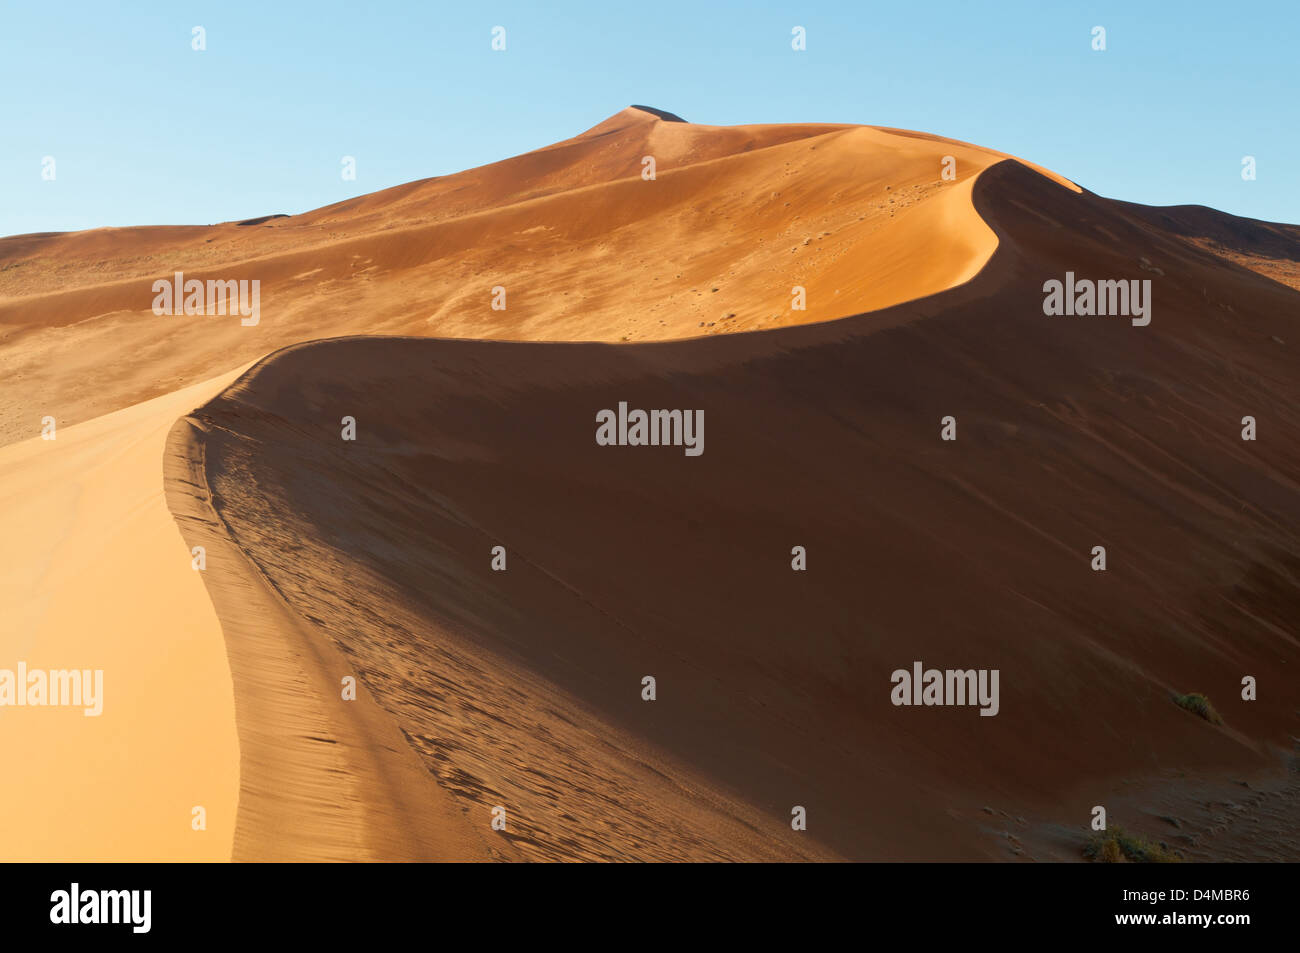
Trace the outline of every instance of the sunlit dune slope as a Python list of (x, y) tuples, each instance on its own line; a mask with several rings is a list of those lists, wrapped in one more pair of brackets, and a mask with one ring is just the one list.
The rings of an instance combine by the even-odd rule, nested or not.
[[(1004, 161), (974, 182), (973, 204), (999, 242), (988, 264), (959, 288), (858, 317), (759, 334), (627, 346), (361, 338), (304, 345), (276, 354), (193, 415), (206, 456), (206, 482), (231, 537), (302, 621), (342, 651), (437, 779), (483, 824), (493, 804), (509, 809), (509, 848), (528, 858), (838, 856), (861, 859), (1079, 859), (1093, 805), (1108, 805), (1113, 821), (1170, 841), (1193, 858), (1296, 859), (1297, 802), (1285, 761), (1299, 728), (1300, 388), (1294, 357), (1300, 294), (1196, 246), (1147, 216)], [(1066, 273), (1154, 280), (1152, 322), (1043, 315), (1042, 282)], [(594, 441), (596, 413), (623, 401), (633, 408), (700, 408), (706, 416), (704, 453), (688, 458), (679, 447), (601, 447)], [(919, 661), (928, 667), (999, 670), (1000, 712), (891, 705), (891, 673)], [(879, 131), (839, 130), (788, 145), (808, 167)], [(1174, 692), (1205, 692), (1227, 720), (1214, 726), (1173, 704)], [(937, 197), (910, 211), (917, 221), (948, 206)], [(808, 571), (791, 571), (791, 547), (807, 547)], [(1241, 440), (1242, 416), (1258, 419), (1260, 439)], [(793, 807), (808, 809), (808, 831), (790, 831)], [(1259, 680), (1258, 701), (1241, 700), (1244, 675)], [(952, 415), (959, 439), (940, 440), (941, 418)], [(342, 417), (356, 418), (357, 440), (340, 440)], [(1105, 573), (1089, 568), (1097, 545), (1109, 551)], [(643, 676), (657, 677), (657, 700), (642, 700)], [(493, 546), (509, 554), (507, 571), (491, 570)], [(679, 178), (712, 175), (721, 162), (692, 167)], [(1213, 805), (1231, 801), (1245, 811), (1225, 819)]]
[[(0, 785), (0, 860), (59, 861), (227, 860), (230, 856), (236, 816), (239, 762), (230, 671), (221, 624), (165, 501), (162, 459), (168, 433), (177, 417), (211, 397), (238, 375), (233, 373), (74, 427), (58, 428), (52, 440), (36, 438), (0, 450), (0, 667), (102, 672), (101, 714), (88, 717), (80, 707), (0, 707), (0, 751), (4, 751), (7, 783)], [(195, 807), (203, 808), (203, 830), (193, 829)]]
[[(973, 178), (1002, 154), (933, 136), (860, 126), (812, 124), (718, 127), (665, 120), (631, 107), (572, 139), (487, 166), (392, 188), (299, 215), (209, 226), (120, 228), (0, 238), (0, 443), (29, 438), (47, 413), (71, 424), (144, 400), (297, 342), (360, 333), (504, 339), (636, 341), (700, 336), (834, 319), (931, 294), (969, 279), (992, 253), (996, 239), (970, 207)], [(231, 316), (155, 316), (153, 282), (178, 272), (190, 279), (260, 281), (259, 322), (250, 328)], [(642, 178), (645, 156), (655, 159), (655, 180)], [(505, 288), (504, 311), (492, 308), (497, 287)], [(945, 156), (954, 179), (943, 179)]]

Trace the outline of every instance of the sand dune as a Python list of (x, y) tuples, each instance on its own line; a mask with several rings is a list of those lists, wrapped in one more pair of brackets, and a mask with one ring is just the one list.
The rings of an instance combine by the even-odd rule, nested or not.
[[(193, 652), (213, 653), (218, 616), (228, 660), (203, 669), (214, 702), (182, 724), (226, 747), (209, 766), (225, 795), (219, 851), (239, 859), (1078, 859), (1092, 805), (1198, 859), (1296, 859), (1300, 790), (1294, 780), (1300, 501), (1300, 415), (1293, 355), (1300, 296), (1287, 282), (1300, 253), (1296, 230), (1195, 209), (1150, 209), (1103, 199), (999, 153), (922, 134), (857, 126), (701, 127), (634, 107), (569, 140), (499, 163), (256, 224), (119, 230), (0, 239), (0, 441), (30, 437), (45, 412), (73, 422), (135, 405), (62, 434), (88, 434), (76, 470), (56, 469), (33, 440), (0, 450), (6, 507), (16, 515), (23, 493), (105, 495), (65, 536), (71, 551), (113, 543), (113, 576), (97, 605), (125, 661), (152, 651), (179, 612), (203, 619)], [(151, 280), (171, 273), (263, 280), (262, 321), (252, 329), (229, 317), (155, 317), (147, 311)], [(889, 674), (918, 660), (936, 666), (1000, 670), (1001, 712), (891, 706)], [(1042, 282), (1065, 274), (1154, 280), (1153, 322), (1044, 316)], [(625, 400), (633, 407), (703, 409), (706, 452), (596, 445), (595, 413)], [(25, 546), (71, 586), (83, 570), (30, 519), (5, 555), (16, 637), (74, 626), (31, 596)], [(200, 544), (212, 554), (201, 608), (190, 572), (170, 616), (135, 623), (136, 577), (165, 562)], [(139, 561), (116, 533), (122, 500), (145, 499), (156, 523), (163, 485), (184, 541), (143, 543)], [(120, 462), (114, 419), (131, 420), (156, 468)], [(1186, 690), (1208, 693), (1227, 721), (1212, 727), (1171, 702)], [(271, 352), (250, 371), (203, 388), (174, 388)], [(63, 785), (70, 769), (45, 762), (33, 769)], [(1239, 700), (1245, 674), (1259, 679), (1259, 701)], [(791, 572), (793, 545), (807, 546), (809, 571)], [(1245, 414), (1259, 419), (1259, 441), (1239, 439)], [(1107, 573), (1088, 568), (1096, 544), (1109, 549)], [(339, 680), (354, 673), (362, 692), (342, 702)], [(957, 417), (958, 441), (938, 439), (943, 416)], [(808, 289), (808, 310), (790, 310), (794, 284)], [(808, 809), (808, 831), (790, 829), (792, 807)], [(491, 570), (492, 546), (506, 547), (508, 571)], [(642, 156), (656, 156), (658, 179), (640, 179)], [(508, 288), (506, 311), (488, 306), (496, 284)], [(946, 155), (957, 158), (957, 181), (938, 178)], [(356, 417), (357, 440), (340, 440), (342, 417)], [(659, 680), (656, 701), (641, 698), (643, 676)], [(139, 704), (177, 705), (154, 688)]]
[(390, 720), (363, 689), (346, 699), (343, 678), (354, 674), (345, 661), (284, 606), (278, 592), (231, 542), (222, 519), (215, 512), (207, 483), (203, 441), (192, 419), (184, 416), (171, 431), (166, 456), (167, 502), (191, 545), (204, 547), (210, 561), (209, 592), (221, 619), (229, 654), (240, 748), (238, 819), (229, 856), (236, 860), (316, 861), (329, 860), (486, 860), (495, 853), (461, 816), (447, 796), (432, 784)]
[[(80, 422), (215, 375), (293, 343), (356, 333), (508, 339), (633, 341), (690, 337), (833, 319), (940, 291), (970, 278), (994, 249), (993, 235), (969, 207), (969, 183), (1002, 154), (933, 136), (856, 126), (800, 125), (718, 127), (663, 121), (648, 112), (629, 108), (573, 139), (481, 168), (405, 185), (307, 213), (248, 225), (129, 228), (0, 238), (0, 444), (29, 438), (52, 406), (63, 423)], [(153, 282), (180, 272), (194, 279), (261, 281), (261, 321), (251, 328), (230, 317), (190, 318), (152, 314)], [(793, 286), (807, 288), (807, 310), (791, 310)], [(953, 156), (956, 182), (940, 181), (941, 160)], [(655, 182), (640, 178), (646, 154), (658, 161)], [(506, 288), (506, 310), (492, 310), (492, 287)]]
[[(0, 667), (103, 670), (102, 714), (88, 718), (80, 708), (6, 707), (0, 710), (0, 741), (10, 782), (0, 787), (0, 857), (6, 860), (224, 860), (230, 856), (236, 813), (239, 759), (230, 674), (221, 625), (164, 499), (162, 451), (176, 417), (212, 396), (238, 376), (233, 373), (77, 426), (58, 429), (54, 440), (34, 439), (0, 449), (0, 645)], [(191, 828), (195, 805), (206, 810), (206, 831)]]
[[(1000, 237), (996, 254), (971, 282), (940, 295), (838, 322), (759, 334), (637, 346), (352, 339), (284, 350), (200, 410), (210, 483), (233, 537), (300, 615), (339, 645), (439, 779), (475, 814), (505, 803), (516, 820), (511, 840), (525, 857), (752, 857), (817, 849), (852, 859), (1078, 858), (1093, 804), (1194, 856), (1296, 857), (1296, 794), (1286, 770), (1297, 711), (1296, 571), (1300, 566), (1300, 405), (1289, 347), (1298, 313), (1296, 292), (1211, 255), (1124, 208), (1003, 162), (975, 181), (974, 206)], [(1142, 257), (1162, 272), (1153, 323), (1042, 315), (1042, 276), (1142, 274)], [(593, 441), (595, 412), (622, 399), (634, 407), (699, 407), (708, 413), (708, 450), (692, 460), (675, 448), (602, 448)], [(999, 668), (1004, 685), (1001, 713), (892, 707), (889, 674), (918, 660), (941, 667)], [(1215, 728), (1172, 703), (1173, 692), (1203, 691), (1223, 710), (1228, 727)], [(1264, 807), (1228, 833), (1215, 805), (1250, 799)], [(1268, 422), (1269, 439), (1248, 444), (1239, 437), (1244, 413)], [(715, 816), (719, 800), (759, 836), (744, 839)], [(810, 831), (791, 840), (791, 806), (808, 807)], [(1239, 700), (1245, 674), (1270, 687), (1254, 703)], [(660, 698), (648, 704), (638, 694), (642, 675), (658, 677)], [(644, 797), (654, 772), (674, 778), (676, 789)], [(957, 415), (959, 441), (939, 441), (940, 418)], [(791, 572), (791, 546), (808, 547), (810, 571)], [(1089, 569), (1095, 544), (1109, 548), (1108, 572)], [(489, 569), (494, 544), (511, 554), (506, 573)], [(355, 444), (339, 439), (341, 416), (359, 421)]]

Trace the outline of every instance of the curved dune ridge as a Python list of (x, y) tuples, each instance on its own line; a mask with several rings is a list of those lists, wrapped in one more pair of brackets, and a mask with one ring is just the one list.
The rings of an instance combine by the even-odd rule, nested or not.
[[(1161, 232), (1123, 206), (1063, 188), (1016, 163), (999, 163), (976, 181), (975, 207), (1001, 239), (997, 254), (973, 280), (946, 293), (863, 316), (781, 332), (633, 346), (367, 338), (314, 343), (278, 352), (196, 413), (210, 488), (231, 539), (297, 615), (336, 646), (433, 775), (481, 829), (497, 805), (510, 816), (496, 855), (524, 859), (1079, 859), (1093, 805), (1195, 859), (1295, 859), (1300, 793), (1287, 769), (1297, 709), (1295, 612), (1300, 551), (1300, 403), (1287, 345), (1297, 319), (1297, 293)], [(1041, 276), (1063, 272), (1126, 275), (1146, 261), (1163, 273), (1152, 327), (1111, 319), (1048, 320), (1041, 312)], [(602, 448), (593, 441), (595, 412), (625, 399), (633, 407), (705, 408), (708, 449), (693, 460), (676, 448)], [(891, 706), (890, 673), (920, 660), (928, 666), (1000, 670), (1001, 712)], [(1195, 718), (1171, 700), (1189, 689), (1207, 693), (1227, 718), (1223, 728)], [(1238, 419), (1248, 412), (1269, 423), (1268, 441), (1242, 442)], [(1270, 688), (1255, 702), (1239, 699), (1243, 674)], [(956, 413), (961, 439), (940, 442), (939, 419)], [(1107, 573), (1089, 570), (1092, 545), (1110, 551)], [(791, 546), (807, 547), (809, 571), (791, 572)], [(800, 834), (788, 825), (795, 805), (816, 819)], [(342, 416), (357, 419), (357, 441), (340, 440)], [(659, 680), (654, 703), (640, 697), (645, 674)], [(505, 573), (489, 567), (495, 545), (509, 553)]]
[[(39, 806), (10, 791), (0, 839), (8, 856), (38, 856), (43, 844), (14, 819), (75, 813), (81, 822), (44, 853), (62, 859), (113, 857), (130, 829), (136, 856), (256, 859), (1078, 859), (1092, 804), (1198, 859), (1296, 859), (1300, 793), (1284, 774), (1295, 725), (1300, 426), (1293, 360), (1300, 230), (1192, 209), (1151, 209), (1106, 200), (1002, 154), (923, 134), (850, 125), (705, 127), (635, 106), (573, 139), (495, 164), (362, 197), (302, 215), (207, 227), (127, 229), (0, 239), (0, 443), (31, 437), (44, 413), (58, 414), (60, 439), (0, 446), (7, 518), (5, 654), (104, 667), (121, 705), (110, 732), (60, 712), (22, 712), (30, 777), (62, 797)], [(1041, 282), (1064, 274), (1155, 278), (1155, 320), (1043, 317)], [(149, 314), (151, 280), (169, 273), (262, 280), (262, 322)], [(1001, 712), (891, 706), (889, 674), (912, 664), (1001, 670)], [(706, 451), (596, 446), (595, 411), (618, 404), (706, 411)], [(1215, 728), (1172, 704), (1172, 692), (1205, 691), (1228, 722)], [(271, 352), (249, 371), (175, 390)], [(1244, 413), (1262, 421), (1258, 443), (1238, 438)], [(211, 809), (208, 832), (190, 829), (190, 805)], [(1259, 701), (1239, 701), (1241, 675), (1259, 679)], [(1089, 550), (1109, 548), (1110, 571), (1091, 573)], [(809, 571), (790, 571), (791, 546), (808, 547)], [(937, 438), (945, 414), (958, 416), (959, 441)], [(807, 288), (808, 311), (790, 310), (792, 285)], [(794, 805), (808, 809), (808, 831), (790, 829)], [(957, 182), (938, 179), (946, 155), (957, 158)], [(340, 440), (342, 416), (357, 418), (357, 440)], [(170, 534), (152, 526), (165, 504), (175, 518)], [(509, 292), (505, 312), (488, 307), (496, 284)], [(208, 552), (206, 571), (190, 571), (192, 546)], [(489, 568), (495, 545), (507, 549), (508, 571)], [(655, 702), (640, 697), (645, 674), (659, 679)], [(83, 762), (48, 757), (71, 740)], [(656, 157), (657, 179), (640, 178), (642, 156)]]
[[(359, 333), (500, 339), (635, 341), (699, 336), (833, 319), (942, 291), (970, 278), (992, 253), (996, 239), (969, 206), (970, 182), (1002, 154), (933, 136), (857, 126), (814, 124), (719, 127), (668, 121), (631, 107), (573, 139), (480, 168), (392, 188), (299, 215), (211, 226), (122, 228), (0, 238), (0, 444), (28, 438), (51, 407), (65, 424), (80, 422), (214, 376), (292, 343)], [(192, 279), (260, 281), (260, 322), (252, 328), (222, 315), (203, 320), (152, 314), (153, 282), (179, 272)], [(954, 157), (956, 182), (939, 179), (943, 157)], [(807, 310), (792, 310), (792, 288), (807, 290)], [(506, 288), (506, 310), (491, 309), (493, 287)], [(646, 155), (656, 159), (656, 180), (641, 179)]]

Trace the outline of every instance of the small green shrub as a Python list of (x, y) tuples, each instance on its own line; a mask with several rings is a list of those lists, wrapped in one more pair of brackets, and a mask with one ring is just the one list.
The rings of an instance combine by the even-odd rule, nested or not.
[(1215, 725), (1224, 725), (1224, 720), (1205, 695), (1197, 693), (1175, 694), (1173, 698), (1174, 702), (1181, 707), (1193, 713)]
[(1182, 861), (1182, 857), (1162, 843), (1153, 843), (1141, 835), (1131, 834), (1118, 827), (1094, 834), (1084, 849), (1084, 856), (1096, 862), (1113, 863), (1123, 862), (1146, 863), (1177, 863)]

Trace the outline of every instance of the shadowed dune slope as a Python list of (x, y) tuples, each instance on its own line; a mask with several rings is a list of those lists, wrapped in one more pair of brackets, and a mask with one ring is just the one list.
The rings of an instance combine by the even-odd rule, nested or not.
[[(298, 346), (274, 354), (196, 413), (212, 499), (232, 539), (304, 623), (332, 640), (438, 780), (479, 824), (494, 804), (509, 810), (508, 847), (528, 858), (833, 856), (889, 859), (1078, 858), (1093, 804), (1111, 805), (1113, 821), (1143, 831), (1155, 806), (1185, 822), (1175, 846), (1192, 857), (1300, 858), (1294, 794), (1284, 775), (1300, 708), (1300, 388), (1294, 355), (1300, 294), (1196, 246), (1130, 207), (1066, 188), (1014, 162), (1001, 162), (974, 182), (974, 207), (998, 235), (997, 251), (973, 280), (945, 292), (838, 322), (690, 341), (625, 345), (355, 338)], [(1044, 317), (1042, 283), (1069, 270), (1085, 278), (1152, 278), (1153, 321), (1142, 329), (1119, 317)], [(890, 674), (919, 660), (928, 667), (1000, 670), (1000, 714), (981, 718), (974, 707), (893, 707)], [(705, 410), (704, 454), (688, 458), (679, 447), (598, 447), (595, 414), (622, 401), (631, 407)], [(770, 149), (776, 160), (812, 164), (870, 130), (840, 130)], [(1198, 828), (1225, 785), (1241, 781), (1269, 810)], [(1205, 692), (1227, 720), (1218, 728), (1176, 706), (1172, 692)], [(588, 320), (580, 300), (550, 303), (561, 319)], [(794, 805), (808, 808), (808, 832), (789, 830)], [(807, 547), (808, 571), (791, 571), (791, 547)], [(1108, 571), (1091, 572), (1091, 548), (1106, 546)], [(1258, 679), (1258, 701), (1240, 700), (1242, 676)], [(1258, 419), (1258, 441), (1240, 439), (1243, 415)], [(657, 701), (641, 700), (642, 676), (657, 677)], [(956, 417), (958, 440), (940, 441), (943, 416)], [(508, 570), (491, 571), (492, 547), (506, 547)], [(339, 439), (344, 415), (357, 419), (356, 442)], [(660, 301), (677, 322), (682, 304)]]
[(1131, 214), (1163, 230), (1182, 235), (1189, 243), (1251, 269), (1300, 291), (1300, 226), (1237, 217), (1202, 206), (1149, 207), (1128, 203), (1119, 203)]
[[(357, 333), (529, 340), (623, 340), (672, 339), (833, 319), (934, 293), (969, 279), (990, 256), (996, 240), (969, 205), (970, 184), (1000, 153), (924, 134), (857, 126), (813, 124), (720, 127), (665, 120), (631, 107), (573, 139), (482, 167), (377, 192), (299, 215), (208, 226), (120, 228), (0, 238), (0, 444), (34, 436), (44, 415), (72, 424), (154, 397), (299, 342)], [(244, 327), (237, 316), (153, 315), (154, 280), (173, 280), (176, 272), (201, 281), (260, 281), (259, 321)], [(955, 182), (941, 180), (944, 156), (954, 158)], [(806, 289), (806, 311), (792, 308), (795, 286)], [(655, 180), (642, 179), (646, 155), (655, 159)], [(504, 311), (491, 307), (496, 287), (505, 288)]]
[(234, 727), (239, 739), (238, 810), (225, 858), (237, 861), (483, 860), (494, 853), (445, 792), (433, 786), (388, 716), (364, 693), (345, 701), (342, 685), (347, 670), (338, 653), (284, 606), (275, 589), (232, 543), (216, 510), (206, 481), (203, 445), (190, 418), (182, 417), (169, 431), (164, 459), (166, 502), (188, 543), (205, 550), (207, 592), (220, 618), (233, 689)]

